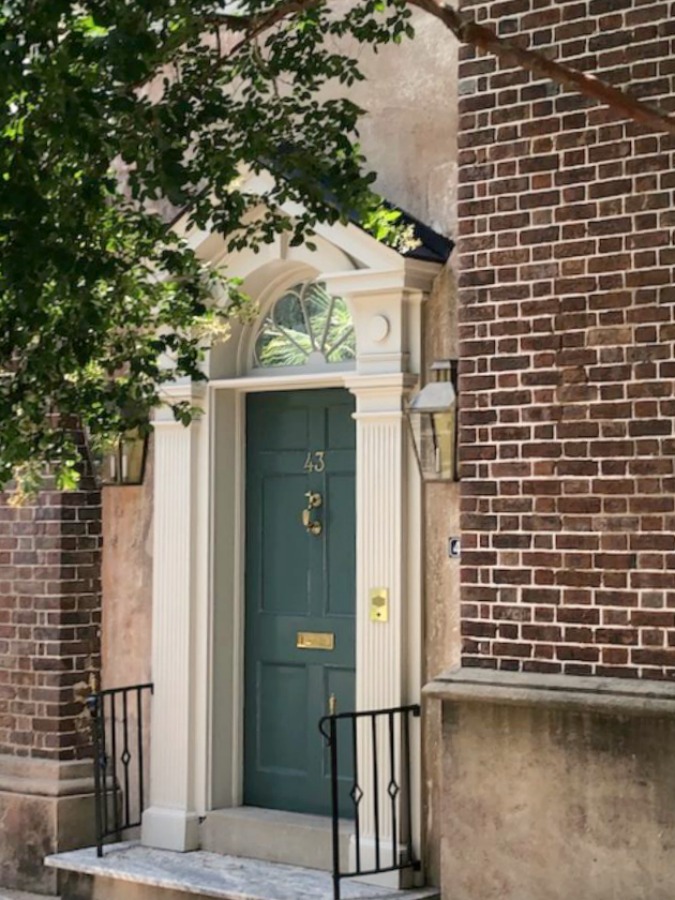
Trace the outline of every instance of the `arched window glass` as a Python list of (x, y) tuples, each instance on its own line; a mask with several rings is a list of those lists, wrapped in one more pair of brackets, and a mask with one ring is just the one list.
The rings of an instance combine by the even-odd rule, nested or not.
[(348, 362), (355, 359), (356, 343), (353, 323), (346, 303), (343, 298), (332, 296), (321, 282), (309, 282), (296, 285), (285, 292), (275, 303), (261, 325), (255, 344), (254, 367), (292, 367), (308, 365), (315, 366)]

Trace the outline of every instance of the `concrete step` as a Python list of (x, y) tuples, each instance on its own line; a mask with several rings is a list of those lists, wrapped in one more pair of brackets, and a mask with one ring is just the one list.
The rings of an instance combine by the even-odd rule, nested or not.
[[(332, 870), (332, 833), (331, 820), (325, 817), (249, 807), (240, 807), (209, 812), (202, 823), (200, 833), (202, 849), (218, 854), (256, 859), (327, 871)], [(353, 823), (346, 821), (340, 821), (341, 866), (346, 869), (349, 864), (349, 838), (353, 833)]]
[[(171, 891), (170, 900), (194, 900), (194, 896), (224, 900), (332, 900), (333, 895), (331, 875), (317, 870), (198, 851), (186, 853), (156, 850), (131, 843), (106, 846), (103, 858), (97, 858), (95, 848), (67, 852), (47, 857), (44, 864), (89, 880), (90, 884), (82, 885), (72, 896), (90, 896), (98, 900), (137, 900), (165, 900), (164, 891)], [(344, 880), (342, 884), (342, 900), (439, 900), (438, 890), (427, 888), (401, 890)]]
[(53, 895), (46, 896), (22, 891), (4, 888), (0, 885), (0, 900), (60, 900), (60, 898)]

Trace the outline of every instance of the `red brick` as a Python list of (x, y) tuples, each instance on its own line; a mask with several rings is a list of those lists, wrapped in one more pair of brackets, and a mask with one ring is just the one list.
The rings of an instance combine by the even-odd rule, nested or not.
[[(68, 494), (46, 489), (30, 504), (17, 509), (7, 504), (5, 498), (0, 498), (0, 546), (15, 546), (12, 558), (0, 558), (0, 638), (7, 638), (5, 643), (0, 642), (0, 681), (9, 703), (2, 727), (7, 731), (0, 740), (1, 752), (65, 759), (86, 755), (89, 751), (88, 735), (75, 722), (83, 709), (75, 699), (72, 687), (79, 681), (86, 681), (91, 673), (98, 670), (100, 651), (100, 537), (90, 538), (90, 523), (100, 523), (100, 494), (94, 490), (82, 490)], [(37, 677), (50, 687), (35, 688)], [(13, 535), (21, 535), (22, 548)]]
[[(523, 621), (518, 639), (491, 640), (464, 651), (464, 664), (485, 667), (629, 677), (672, 678), (675, 673), (674, 645), (675, 563), (675, 308), (672, 193), (675, 188), (675, 142), (616, 121), (571, 91), (549, 96), (546, 84), (465, 49), (460, 58), (460, 78), (476, 78), (474, 93), (461, 104), (459, 182), (476, 193), (462, 200), (459, 229), (473, 243), (461, 252), (468, 284), (460, 288), (462, 332), (463, 409), (475, 417), (463, 422), (459, 450), (467, 504), (462, 522), (465, 543), (480, 539), (492, 554), (470, 572), (488, 586), (465, 584), (478, 609), (472, 621), (497, 624), (503, 608), (512, 622)], [(556, 45), (560, 57), (592, 70), (611, 69), (612, 82), (652, 97), (675, 97), (675, 70), (671, 45), (675, 30), (668, 5), (630, 0), (551, 4), (535, 10), (529, 2), (462, 0), (460, 7), (487, 21), (518, 16), (517, 29), (527, 46)], [(481, 602), (473, 591), (494, 591)]]

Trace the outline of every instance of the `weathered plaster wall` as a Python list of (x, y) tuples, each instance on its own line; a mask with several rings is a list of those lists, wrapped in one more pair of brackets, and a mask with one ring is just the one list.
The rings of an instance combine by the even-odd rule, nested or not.
[(193, 900), (194, 894), (181, 891), (157, 887), (145, 884), (137, 884), (126, 881), (68, 873), (63, 882), (64, 895), (70, 900)]
[[(151, 440), (143, 486), (105, 487), (102, 493), (102, 510), (104, 541), (102, 576), (102, 686), (108, 689), (152, 682), (151, 659), (152, 621), (152, 533), (153, 511), (152, 444)], [(144, 784), (149, 786), (150, 730), (148, 726), (151, 706), (147, 699), (143, 706), (144, 727), (143, 732)], [(130, 799), (133, 816), (139, 803), (137, 758), (134, 750), (129, 772), (131, 780)], [(136, 700), (130, 699), (128, 710), (130, 735), (136, 735), (137, 711)], [(129, 833), (126, 838), (133, 838), (135, 834)], [(118, 718), (118, 736), (121, 724)]]
[[(389, 200), (440, 232), (447, 234), (451, 232), (456, 210), (456, 164), (458, 44), (436, 19), (415, 9), (411, 21), (415, 28), (415, 39), (381, 47), (377, 53), (353, 40), (334, 40), (334, 51), (346, 53), (358, 60), (366, 79), (348, 88), (336, 86), (321, 96), (338, 96), (347, 91), (349, 97), (367, 113), (360, 124), (360, 142), (369, 168), (377, 174), (376, 189)], [(148, 98), (155, 99), (162, 94), (164, 75), (172, 73), (163, 73), (147, 90)], [(169, 220), (179, 211), (165, 202), (157, 202), (156, 209)], [(346, 4), (341, 0), (336, 6), (341, 13)], [(230, 35), (232, 43), (239, 39)], [(225, 36), (223, 49), (229, 40)]]
[[(459, 483), (429, 483), (424, 490), (423, 569), (424, 573), (423, 682), (427, 683), (459, 661), (460, 641), (459, 560), (448, 557), (448, 538), (459, 536)], [(442, 795), (438, 788), (442, 781), (443, 752), (440, 703), (429, 702), (424, 705), (423, 734), (423, 835), (425, 868), (428, 882), (440, 884), (441, 860)], [(428, 368), (435, 360), (457, 358), (457, 288), (455, 270), (449, 264), (438, 279), (424, 311), (424, 337), (425, 381), (428, 376)]]
[(673, 717), (626, 717), (481, 703), (444, 704), (444, 737), (446, 741), (443, 852), (443, 886), (451, 900), (628, 900), (669, 900), (673, 897), (675, 825), (675, 770), (672, 759), (675, 725)]
[(102, 621), (102, 683), (105, 688), (118, 687), (151, 681), (152, 593), (152, 516), (153, 512), (152, 479), (152, 448), (150, 448), (144, 484), (138, 487), (108, 487), (103, 490), (103, 523), (104, 545), (102, 575), (103, 608)]
[(414, 40), (384, 47), (376, 55), (364, 48), (354, 48), (367, 80), (350, 88), (350, 97), (368, 113), (360, 129), (361, 142), (368, 164), (377, 175), (376, 188), (388, 199), (443, 234), (452, 235), (456, 212), (457, 108), (458, 43), (430, 16), (417, 12), (413, 17), (416, 34)]
[[(456, 93), (457, 43), (430, 17), (416, 12), (413, 20), (416, 27), (415, 40), (385, 47), (377, 54), (353, 44), (344, 48), (356, 54), (368, 79), (350, 88), (350, 97), (367, 111), (360, 138), (369, 164), (378, 175), (377, 187), (388, 199), (444, 234), (452, 234), (454, 224), (457, 110)], [(103, 635), (103, 680), (106, 687), (147, 678), (151, 629), (151, 563), (152, 474), (149, 468), (142, 488), (111, 488), (104, 490)], [(431, 319), (433, 328), (448, 326), (448, 302), (441, 289)]]

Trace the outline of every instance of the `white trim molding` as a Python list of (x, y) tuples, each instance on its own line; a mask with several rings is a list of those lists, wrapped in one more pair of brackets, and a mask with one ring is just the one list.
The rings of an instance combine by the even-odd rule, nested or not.
[[(290, 374), (274, 369), (251, 371), (252, 332), (236, 325), (229, 341), (211, 351), (207, 366), (208, 388), (197, 393), (187, 384), (171, 388), (172, 398), (196, 400), (203, 413), (187, 430), (163, 415), (156, 428), (153, 614), (153, 700), (150, 805), (143, 818), (142, 843), (172, 850), (189, 850), (199, 845), (198, 819), (213, 809), (242, 805), (243, 730), (245, 395), (253, 391), (345, 387), (356, 397), (357, 565), (356, 586), (356, 696), (359, 709), (389, 707), (420, 701), (421, 682), (422, 589), (421, 584), (421, 485), (406, 435), (405, 406), (408, 393), (415, 387), (422, 364), (421, 312), (423, 302), (441, 266), (406, 260), (354, 226), (321, 226), (315, 254), (303, 247), (292, 251), (279, 241), (255, 264), (247, 253), (227, 258), (229, 274), (243, 278), (244, 286), (266, 310), (272, 291), (293, 284), (300, 270), (323, 281), (347, 300), (356, 333), (356, 362), (349, 372), (329, 368)], [(196, 252), (208, 260), (223, 260), (222, 240), (215, 235), (191, 235)], [(370, 592), (375, 587), (389, 590), (388, 622), (372, 622), (369, 613)], [(372, 812), (365, 806), (361, 825), (365, 839), (372, 833)], [(415, 773), (414, 802), (419, 806), (419, 773)], [(419, 845), (419, 823), (416, 819), (414, 839)], [(364, 744), (361, 749), (366, 761), (370, 749)]]

